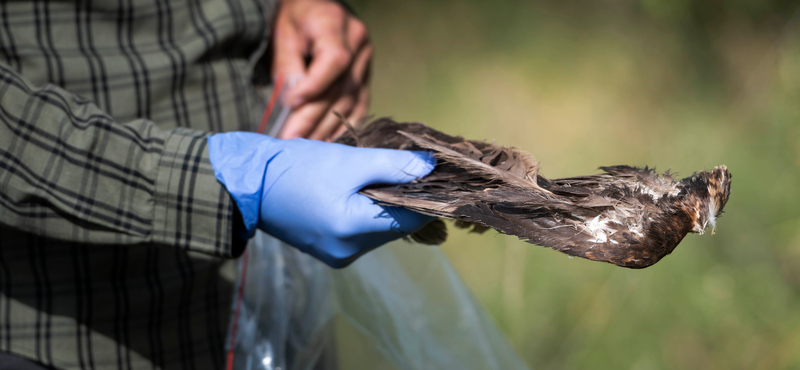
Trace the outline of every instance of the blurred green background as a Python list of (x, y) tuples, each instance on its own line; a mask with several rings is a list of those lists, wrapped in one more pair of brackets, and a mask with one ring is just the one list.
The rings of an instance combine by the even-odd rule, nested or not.
[(797, 2), (744, 0), (488, 1), (350, 0), (352, 6), (369, 27), (377, 51), (373, 68), (373, 114), (423, 122), (446, 133), (491, 140), (525, 149), (537, 157), (547, 178), (597, 173), (597, 166), (618, 164), (647, 165), (685, 175), (725, 163), (733, 175), (732, 195), (715, 235), (689, 235), (674, 253), (653, 267), (639, 271), (578, 259), (492, 232), (481, 236), (454, 229), (442, 248), (521, 357), (532, 369), (765, 369), (800, 368), (800, 111), (800, 17)]

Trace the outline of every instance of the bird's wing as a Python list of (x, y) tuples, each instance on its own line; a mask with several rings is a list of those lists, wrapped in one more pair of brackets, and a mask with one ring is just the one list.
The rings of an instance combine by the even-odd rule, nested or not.
[[(338, 142), (345, 144), (408, 150), (428, 150), (434, 153), (439, 161), (434, 171), (424, 178), (403, 185), (373, 186), (362, 190), (363, 194), (384, 205), (401, 206), (427, 215), (458, 220), (457, 226), (481, 225), (475, 231), (491, 228), (503, 233), (516, 236), (528, 242), (552, 248), (571, 255), (638, 269), (651, 265), (673, 250), (687, 232), (687, 221), (667, 202), (661, 202), (660, 198), (676, 196), (680, 186), (670, 177), (659, 177), (652, 170), (625, 166), (606, 167), (604, 174), (549, 180), (539, 174), (539, 165), (529, 153), (514, 148), (446, 135), (419, 123), (398, 123), (388, 119), (380, 119), (341, 137)], [(434, 223), (414, 237), (418, 241), (440, 244), (446, 236), (444, 223)], [(669, 228), (651, 220), (658, 215), (676, 218)]]

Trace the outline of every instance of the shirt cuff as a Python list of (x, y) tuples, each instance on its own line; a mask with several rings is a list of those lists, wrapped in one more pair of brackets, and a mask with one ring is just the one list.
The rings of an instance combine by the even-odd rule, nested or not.
[(222, 184), (218, 182), (209, 160), (207, 141), (208, 133), (184, 128), (172, 130), (165, 142), (163, 152), (160, 159), (156, 185), (152, 238), (153, 242), (227, 258), (234, 258), (241, 254), (244, 249), (238, 243), (234, 247), (234, 221), (235, 209), (231, 196)]

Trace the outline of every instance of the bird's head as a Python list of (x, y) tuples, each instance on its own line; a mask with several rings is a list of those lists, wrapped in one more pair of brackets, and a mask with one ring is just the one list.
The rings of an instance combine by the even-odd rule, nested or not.
[(692, 221), (692, 232), (700, 234), (704, 233), (707, 227), (711, 227), (713, 236), (716, 225), (716, 219), (722, 214), (723, 209), (729, 198), (731, 181), (731, 175), (724, 164), (713, 168), (715, 170), (698, 173), (682, 180), (683, 189), (686, 193), (683, 198), (682, 207)]

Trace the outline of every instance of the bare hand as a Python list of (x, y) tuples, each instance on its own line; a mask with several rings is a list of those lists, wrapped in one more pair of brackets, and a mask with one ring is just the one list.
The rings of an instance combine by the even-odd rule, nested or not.
[[(320, 140), (331, 140), (347, 129), (331, 111), (338, 112), (353, 122), (357, 122), (367, 114), (369, 99), (369, 90), (368, 86), (373, 48), (369, 40), (366, 26), (337, 3), (329, 0), (283, 0), (278, 12), (273, 39), (274, 52), (272, 76), (282, 74), (289, 79), (299, 76), (304, 78), (288, 93), (287, 102), (293, 109), (279, 137), (284, 139), (301, 137)], [(310, 64), (306, 68), (306, 59), (310, 59)]]

